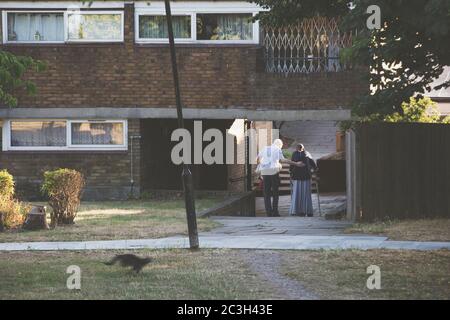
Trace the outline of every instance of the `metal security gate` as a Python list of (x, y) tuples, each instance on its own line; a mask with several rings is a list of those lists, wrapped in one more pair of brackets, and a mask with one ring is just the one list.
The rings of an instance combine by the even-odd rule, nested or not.
[(264, 27), (264, 33), (263, 42), (265, 50), (266, 71), (273, 73), (302, 73), (325, 72), (336, 72), (347, 69), (348, 66), (340, 62), (339, 55), (341, 49), (351, 46), (353, 37), (351, 33), (342, 33), (339, 29), (339, 19), (320, 17), (306, 19), (298, 24), (280, 28)]

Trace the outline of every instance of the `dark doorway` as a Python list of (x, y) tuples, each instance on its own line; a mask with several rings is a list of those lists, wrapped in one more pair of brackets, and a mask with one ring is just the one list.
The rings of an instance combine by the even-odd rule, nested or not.
[[(144, 190), (158, 189), (165, 190), (181, 190), (181, 167), (172, 163), (171, 158), (171, 154), (172, 148), (179, 142), (171, 142), (171, 136), (173, 131), (178, 128), (176, 119), (146, 119), (141, 121), (142, 143), (142, 185)], [(195, 188), (198, 190), (227, 190), (228, 179), (227, 166), (222, 164), (216, 165), (192, 165)], [(210, 128), (219, 129), (225, 137), (226, 130), (231, 126), (234, 120), (202, 120), (203, 132)], [(194, 120), (185, 120), (185, 127), (191, 134), (194, 140)], [(211, 142), (203, 142), (203, 147), (209, 144)]]

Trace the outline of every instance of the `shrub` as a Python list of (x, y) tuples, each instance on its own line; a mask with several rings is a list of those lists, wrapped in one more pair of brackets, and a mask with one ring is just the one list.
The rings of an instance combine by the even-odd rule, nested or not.
[(0, 196), (10, 199), (14, 196), (14, 183), (13, 176), (10, 174), (5, 170), (0, 170)]
[(76, 170), (66, 169), (58, 169), (53, 171), (48, 171), (44, 173), (44, 182), (42, 186), (42, 191), (49, 197), (49, 204), (53, 210), (51, 214), (51, 222), (52, 226), (69, 224), (73, 224), (80, 204), (81, 196), (84, 185), (84, 178), (82, 174)]
[(30, 209), (30, 207), (14, 199), (2, 195), (0, 198), (0, 220), (1, 218), (0, 224), (7, 229), (15, 228), (22, 225), (26, 217), (26, 215)]

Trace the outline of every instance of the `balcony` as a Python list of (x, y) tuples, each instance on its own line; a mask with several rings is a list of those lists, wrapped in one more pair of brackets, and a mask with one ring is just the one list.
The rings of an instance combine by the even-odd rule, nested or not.
[(280, 28), (265, 27), (262, 40), (264, 49), (265, 65), (266, 72), (270, 73), (293, 74), (305, 74), (323, 72), (337, 72), (349, 69), (350, 66), (341, 62), (339, 58), (340, 51), (344, 48), (350, 47), (352, 43), (352, 33), (342, 33), (339, 29), (339, 20), (336, 18), (314, 17), (316, 18), (307, 19), (298, 24)]

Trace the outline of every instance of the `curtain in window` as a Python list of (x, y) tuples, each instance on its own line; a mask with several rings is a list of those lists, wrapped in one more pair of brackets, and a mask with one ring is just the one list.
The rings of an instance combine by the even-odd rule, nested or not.
[(124, 145), (123, 134), (123, 123), (72, 123), (71, 133), (73, 145)]
[(217, 16), (218, 40), (252, 40), (252, 22), (250, 21), (251, 15), (243, 14), (226, 14)]
[[(139, 37), (145, 39), (168, 39), (167, 21), (165, 16), (139, 16)], [(187, 39), (191, 38), (191, 16), (173, 16), (172, 21), (174, 33), (174, 37), (180, 39), (187, 38)]]
[(71, 40), (120, 40), (122, 36), (122, 22), (120, 14), (70, 14), (68, 17), (68, 38)]
[(8, 13), (8, 41), (64, 41), (64, 19), (63, 14), (51, 13)]
[(62, 121), (30, 122), (32, 121), (11, 121), (11, 146), (16, 147), (41, 147), (62, 146), (66, 146), (66, 122)]
[(253, 24), (251, 20), (252, 16), (251, 14), (197, 14), (197, 40), (252, 40), (253, 36)]

